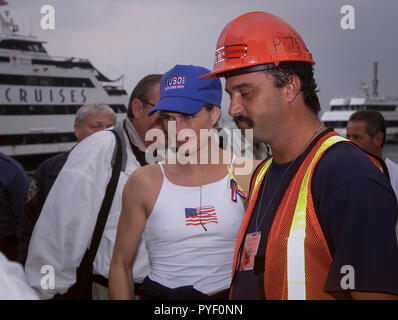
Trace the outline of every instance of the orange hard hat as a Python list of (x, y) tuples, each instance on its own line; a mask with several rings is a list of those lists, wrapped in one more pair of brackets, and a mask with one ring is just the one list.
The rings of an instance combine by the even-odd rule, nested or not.
[[(226, 72), (231, 72), (235, 70), (254, 67), (246, 72), (251, 72), (269, 69), (273, 67), (278, 66), (280, 62), (287, 61), (296, 61), (307, 62), (313, 65), (315, 64), (310, 53), (301, 37), (296, 30), (283, 20), (276, 16), (266, 12), (249, 12), (238, 17), (227, 24), (221, 33), (218, 40), (215, 55), (215, 59), (212, 72), (199, 77), (202, 78), (208, 78), (223, 77)], [(237, 71), (236, 74), (245, 73), (241, 70), (242, 72)]]

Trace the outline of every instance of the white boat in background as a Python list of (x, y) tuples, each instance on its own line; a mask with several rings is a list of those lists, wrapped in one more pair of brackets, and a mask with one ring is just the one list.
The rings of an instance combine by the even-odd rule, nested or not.
[(113, 81), (109, 79), (96, 69), (87, 59), (67, 58), (54, 57), (49, 55), (43, 46), (44, 42), (31, 35), (18, 35), (18, 27), (9, 16), (9, 10), (0, 13), (0, 152), (11, 156), (24, 163), (25, 158), (32, 161), (33, 157), (39, 156), (40, 160), (59, 152), (70, 150), (76, 141), (73, 131), (73, 124), (76, 111), (83, 103), (102, 102), (108, 104), (117, 114), (118, 121), (125, 118), (128, 96), (122, 85), (116, 85), (122, 77)]
[(386, 142), (398, 142), (398, 112), (397, 108), (398, 102), (398, 98), (380, 97), (377, 90), (378, 86), (377, 72), (378, 68), (377, 62), (374, 62), (374, 68), (373, 89), (371, 94), (369, 94), (367, 86), (363, 84), (363, 88), (364, 92), (363, 96), (339, 98), (333, 98), (330, 103), (330, 109), (322, 114), (321, 120), (327, 127), (331, 127), (344, 136), (346, 135), (346, 128), (349, 117), (356, 111), (365, 109), (376, 110), (382, 113), (386, 121)]

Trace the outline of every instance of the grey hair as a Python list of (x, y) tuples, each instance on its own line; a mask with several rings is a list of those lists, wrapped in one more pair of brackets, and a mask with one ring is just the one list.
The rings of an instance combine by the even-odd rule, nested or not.
[(116, 115), (112, 108), (106, 104), (105, 104), (101, 102), (95, 102), (97, 103), (86, 104), (81, 106), (77, 111), (75, 118), (75, 123), (79, 125), (80, 126), (88, 114), (97, 114), (101, 115), (106, 114), (111, 114), (113, 117), (115, 124), (116, 122)]

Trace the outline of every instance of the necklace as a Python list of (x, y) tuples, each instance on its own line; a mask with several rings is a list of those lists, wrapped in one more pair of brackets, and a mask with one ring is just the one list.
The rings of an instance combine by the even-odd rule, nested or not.
[[(324, 126), (323, 122), (320, 127), (316, 130), (303, 150), (289, 165), (284, 172), (279, 180), (279, 182), (269, 202), (259, 223), (258, 224), (258, 219), (260, 215), (260, 211), (264, 193), (266, 192), (261, 192), (260, 201), (256, 214), (255, 231), (257, 233), (262, 223), (275, 196), (278, 191), (279, 193), (279, 188), (282, 182), (284, 177), (291, 167), (301, 155), (308, 147), (311, 143), (320, 130), (324, 127)], [(265, 189), (267, 179), (268, 175), (268, 171), (265, 176), (264, 183), (264, 189)]]
[(204, 225), (201, 220), (201, 216), (202, 202), (202, 187), (203, 187), (201, 184), (200, 189), (200, 200), (199, 213), (200, 223), (206, 232), (207, 232), (207, 228)]

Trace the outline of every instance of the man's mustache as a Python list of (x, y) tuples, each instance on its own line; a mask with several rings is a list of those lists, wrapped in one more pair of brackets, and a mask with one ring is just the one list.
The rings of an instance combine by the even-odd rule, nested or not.
[(250, 118), (242, 116), (236, 116), (238, 117), (234, 117), (233, 119), (236, 125), (239, 126), (238, 124), (243, 121), (247, 123), (249, 127), (253, 128), (254, 127), (254, 123), (253, 122)]

